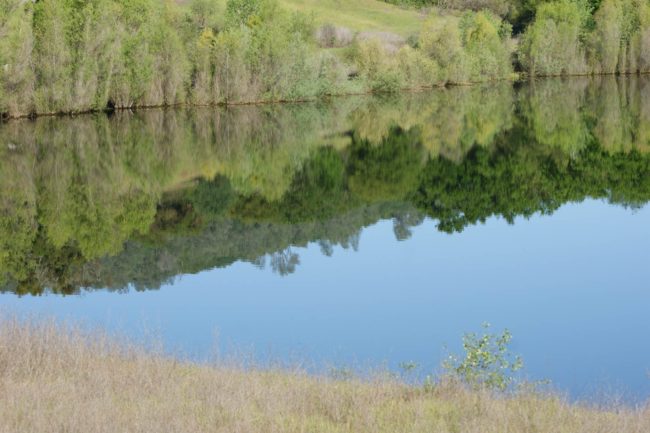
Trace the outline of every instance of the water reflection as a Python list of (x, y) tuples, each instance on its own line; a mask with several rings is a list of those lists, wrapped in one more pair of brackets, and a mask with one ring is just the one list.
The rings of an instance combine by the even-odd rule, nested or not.
[(516, 217), (551, 213), (567, 202), (596, 198), (629, 207), (638, 207), (650, 200), (650, 78), (604, 78), (537, 81), (515, 88), (506, 83), (379, 98), (345, 98), (319, 104), (230, 108), (226, 110), (159, 110), (117, 114), (9, 122), (0, 126), (0, 268), (3, 290), (20, 294), (75, 293), (84, 287), (117, 290), (158, 288), (180, 274), (189, 274), (242, 261), (270, 267), (282, 276), (297, 271), (301, 261), (294, 248), (316, 241), (325, 255), (332, 255), (335, 246), (356, 249), (362, 229), (384, 219), (392, 219), (395, 237), (403, 241), (427, 217), (435, 220), (440, 231), (453, 233), (497, 215), (512, 223)]

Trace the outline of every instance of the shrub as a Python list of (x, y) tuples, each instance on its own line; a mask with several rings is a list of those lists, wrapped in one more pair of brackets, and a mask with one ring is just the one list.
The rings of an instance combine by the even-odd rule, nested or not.
[(483, 11), (477, 13), (471, 12), (464, 14), (460, 22), (462, 34), (462, 40), (469, 66), (469, 76), (471, 81), (483, 81), (487, 79), (497, 79), (508, 77), (512, 70), (510, 52), (507, 46), (507, 40), (510, 36), (510, 27), (503, 27), (500, 19), (491, 13)]
[(415, 88), (428, 87), (436, 85), (440, 82), (440, 69), (436, 62), (429, 58), (420, 50), (414, 49), (407, 45), (401, 48), (398, 52), (397, 57), (400, 69), (404, 75), (407, 87)]
[(617, 71), (622, 35), (622, 12), (616, 1), (605, 0), (595, 15), (596, 28), (593, 36), (590, 56), (591, 66), (596, 73), (613, 73)]
[(226, 28), (239, 27), (241, 26), (254, 27), (263, 22), (271, 21), (278, 12), (278, 6), (276, 0), (228, 0), (226, 6)]
[(591, 40), (590, 62), (595, 72), (602, 73), (612, 73), (619, 72), (623, 73), (645, 71), (649, 71), (647, 59), (650, 55), (647, 39), (650, 32), (650, 6), (647, 2), (639, 0), (604, 0), (594, 17), (595, 28)]
[(60, 0), (43, 0), (34, 5), (33, 27), (35, 36), (34, 59), (36, 77), (35, 108), (38, 113), (52, 113), (60, 111), (70, 111), (74, 108), (71, 91), (72, 87), (72, 81), (73, 55), (67, 42), (65, 25), (69, 18), (66, 14), (67, 10)]
[[(444, 365), (447, 370), (474, 389), (486, 388), (492, 390), (505, 391), (514, 381), (513, 374), (522, 368), (523, 363), (520, 357), (511, 354), (508, 346), (512, 338), (511, 334), (506, 328), (501, 335), (486, 333), (479, 337), (476, 333), (468, 333), (463, 336), (463, 345), (465, 352), (464, 358), (460, 359), (452, 354)], [(485, 323), (483, 327), (487, 331), (491, 325)]]
[(342, 47), (347, 46), (354, 40), (354, 36), (351, 30), (344, 27), (336, 26), (329, 24), (325, 24), (316, 31), (316, 39), (319, 45), (320, 46), (325, 48)]
[(316, 71), (318, 88), (316, 90), (316, 95), (329, 95), (355, 91), (351, 87), (351, 83), (348, 79), (346, 66), (342, 62), (337, 56), (329, 52), (325, 51), (320, 53), (316, 60)]
[(378, 39), (372, 38), (355, 42), (349, 55), (354, 62), (359, 76), (366, 84), (369, 90), (379, 92), (392, 92), (396, 91), (404, 86), (404, 78), (397, 64)]
[[(0, 7), (0, 114), (14, 116), (35, 113), (66, 113), (128, 107), (170, 105), (184, 102), (210, 104), (272, 100), (299, 100), (327, 94), (364, 90), (392, 92), (405, 87), (425, 87), (446, 82), (460, 83), (505, 77), (509, 73), (507, 44), (510, 31), (498, 17), (488, 12), (468, 13), (462, 16), (434, 14), (426, 23), (419, 40), (411, 40), (413, 47), (404, 46), (401, 38), (387, 33), (375, 32), (350, 46), (346, 65), (337, 54), (316, 51), (316, 39), (324, 46), (346, 45), (353, 39), (350, 30), (325, 26), (315, 33), (313, 16), (282, 12), (276, 0), (228, 0), (222, 23), (216, 3), (205, 0), (193, 0), (182, 8), (172, 1), (146, 0), (41, 0), (37, 2), (6, 0)], [(650, 39), (637, 32), (631, 41), (628, 58), (639, 64), (649, 63), (642, 54)], [(358, 71), (359, 80), (348, 80), (352, 67)]]
[(426, 55), (438, 64), (440, 69), (440, 79), (444, 82), (462, 82), (467, 81), (469, 77), (467, 71), (467, 61), (462, 44), (462, 37), (457, 18), (450, 16), (442, 16), (434, 12), (425, 23), (420, 35), (420, 47)]
[(119, 60), (121, 36), (113, 27), (116, 20), (117, 10), (116, 4), (109, 0), (94, 0), (83, 4), (75, 4), (69, 13), (75, 24), (72, 28), (77, 37), (69, 40), (73, 55), (72, 70), (73, 86), (71, 92), (75, 110), (82, 111), (105, 108), (110, 98), (110, 86), (113, 74), (113, 67)]
[(583, 39), (589, 10), (585, 4), (567, 0), (561, 0), (542, 4), (537, 9), (535, 20), (526, 31), (520, 48), (519, 57), (525, 69), (532, 75), (555, 75), (578, 74), (587, 72)]
[(440, 71), (440, 79), (445, 82), (455, 82), (482, 81), (508, 77), (512, 70), (508, 42), (510, 35), (510, 27), (502, 23), (501, 19), (489, 12), (485, 11), (477, 13), (467, 12), (461, 16), (433, 14), (425, 24), (420, 37), (420, 46), (424, 53), (439, 65)]
[(25, 3), (19, 0), (4, 1), (0, 7), (0, 114), (4, 113), (11, 116), (31, 113), (33, 109), (34, 78), (32, 60), (34, 42), (31, 24), (32, 22), (33, 10), (31, 2)]
[(180, 25), (180, 17), (175, 9), (165, 5), (155, 12), (153, 24), (150, 28), (148, 47), (153, 61), (152, 66), (154, 72), (149, 89), (145, 94), (145, 105), (171, 105), (184, 100), (185, 85), (189, 67), (183, 45), (179, 35), (175, 28)]
[(245, 28), (224, 31), (218, 35), (215, 42), (213, 62), (215, 68), (214, 79), (214, 90), (215, 98), (214, 102), (235, 102), (248, 99), (258, 91), (245, 61), (245, 49), (250, 44), (249, 40), (251, 36), (249, 30)]

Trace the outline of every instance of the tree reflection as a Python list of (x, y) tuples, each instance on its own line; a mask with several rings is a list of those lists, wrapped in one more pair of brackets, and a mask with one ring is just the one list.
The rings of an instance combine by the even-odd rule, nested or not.
[(598, 78), (536, 81), (516, 89), (506, 84), (456, 88), (419, 94), (372, 98), (345, 98), (326, 104), (230, 108), (226, 110), (163, 110), (138, 113), (8, 122), (0, 126), (0, 270), (4, 289), (20, 294), (75, 293), (83, 288), (142, 289), (158, 288), (178, 275), (227, 266), (240, 259), (263, 267), (268, 256), (271, 269), (283, 276), (296, 271), (301, 259), (292, 248), (316, 242), (324, 255), (333, 255), (336, 247), (358, 249), (361, 230), (381, 220), (392, 220), (396, 240), (407, 240), (426, 217), (436, 220), (440, 230), (453, 233), (497, 215), (512, 223), (516, 217), (551, 213), (567, 202), (596, 198), (629, 207), (643, 206), (650, 198), (650, 78)]

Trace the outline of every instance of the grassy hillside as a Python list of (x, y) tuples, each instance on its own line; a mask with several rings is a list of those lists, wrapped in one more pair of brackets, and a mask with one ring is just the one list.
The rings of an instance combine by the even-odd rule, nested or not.
[(418, 33), (425, 17), (418, 11), (411, 9), (405, 9), (375, 0), (281, 0), (281, 4), (288, 9), (315, 14), (316, 21), (320, 24), (332, 24), (346, 27), (358, 31), (373, 31), (392, 32), (405, 37)]
[(191, 432), (292, 433), (397, 432), (520, 433), (524, 432), (557, 433), (640, 433), (650, 431), (650, 407), (635, 409), (597, 409), (565, 402), (555, 397), (526, 394), (504, 397), (484, 392), (469, 391), (456, 385), (444, 384), (426, 388), (410, 386), (389, 378), (372, 381), (342, 380), (312, 377), (300, 372), (247, 370), (231, 367), (199, 365), (176, 361), (135, 348), (126, 349), (99, 335), (84, 335), (56, 325), (35, 325), (2, 320), (0, 330), (0, 432), (7, 432)]
[[(426, 16), (413, 8), (403, 8), (377, 0), (279, 0), (278, 2), (283, 9), (301, 12), (307, 14), (313, 14), (317, 25), (330, 24), (345, 27), (358, 32), (390, 32), (405, 37), (419, 33)], [(220, 10), (225, 11), (227, 0), (218, 0)], [(178, 3), (188, 3), (187, 0), (183, 0)]]

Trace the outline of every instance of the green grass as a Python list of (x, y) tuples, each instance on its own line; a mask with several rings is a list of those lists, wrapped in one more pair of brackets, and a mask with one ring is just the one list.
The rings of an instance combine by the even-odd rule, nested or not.
[(281, 4), (288, 9), (314, 13), (319, 24), (324, 24), (328, 23), (346, 27), (358, 31), (382, 31), (395, 33), (403, 36), (407, 36), (419, 32), (423, 19), (420, 13), (416, 10), (404, 9), (382, 2), (374, 0), (280, 0)]
[[(377, 31), (394, 33), (405, 37), (418, 33), (424, 19), (423, 15), (419, 11), (412, 9), (406, 9), (376, 0), (279, 0), (280, 5), (286, 10), (299, 11), (306, 13), (314, 13), (317, 24), (331, 24), (346, 27), (355, 31)], [(226, 0), (219, 0), (225, 10)]]

